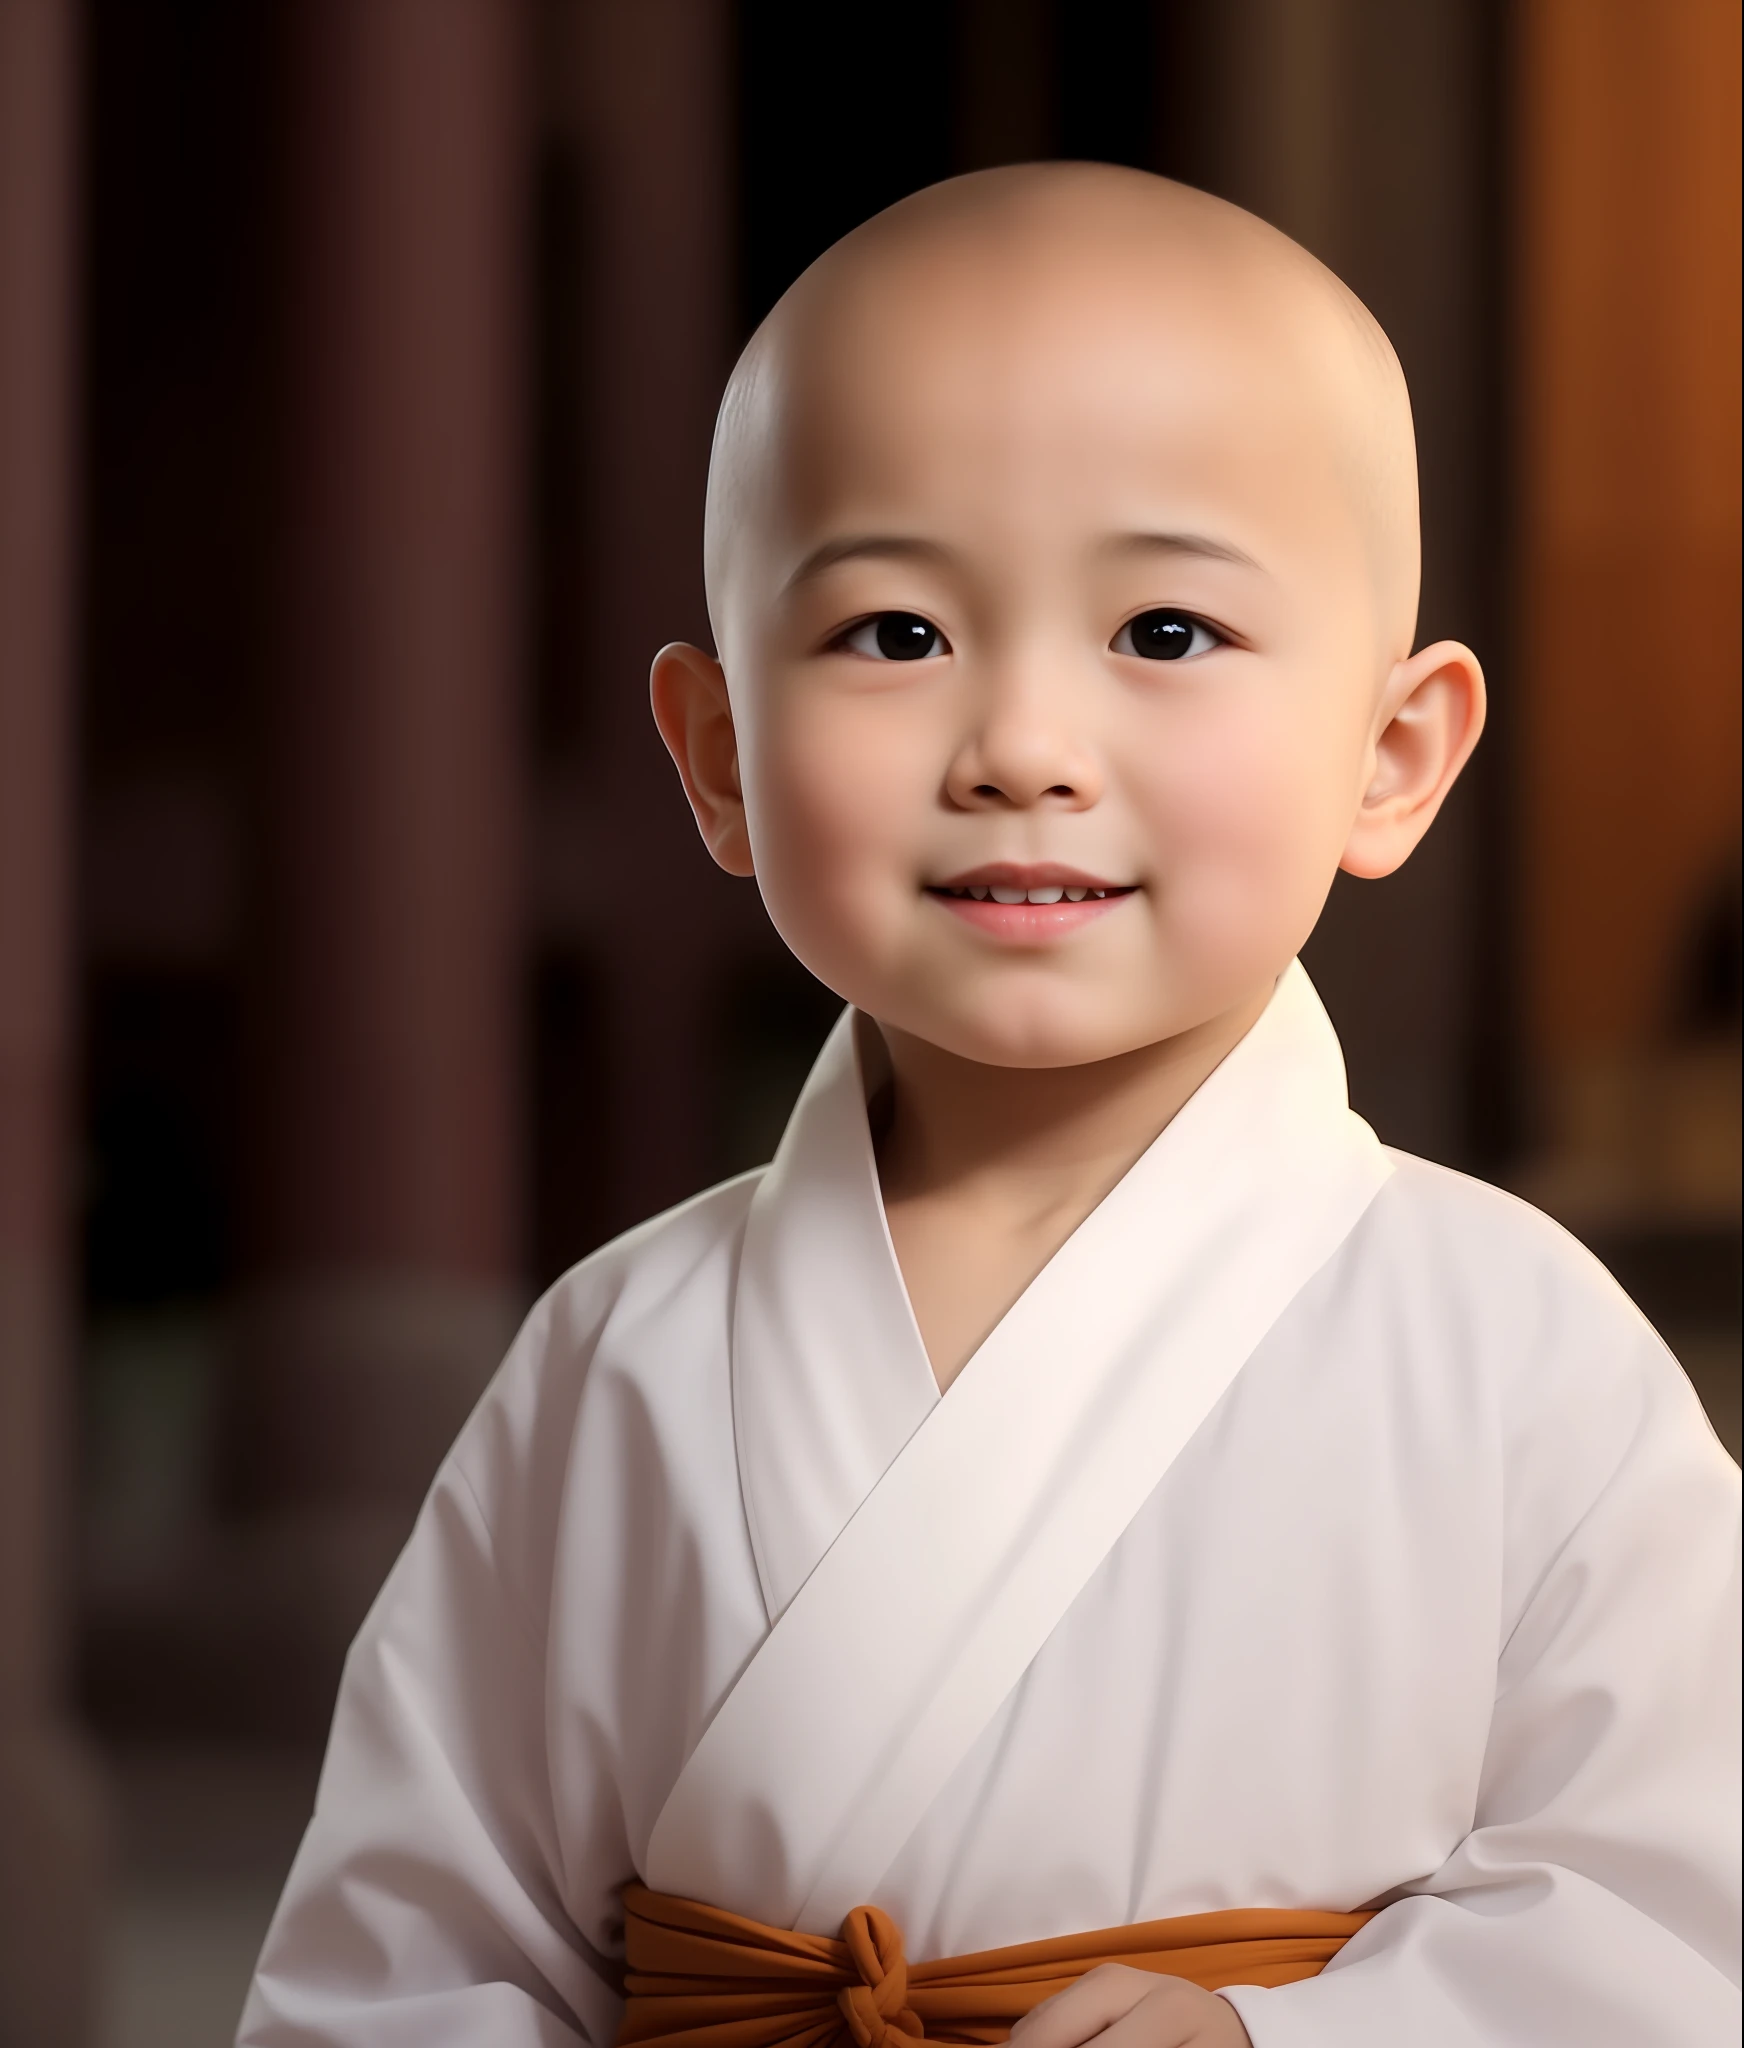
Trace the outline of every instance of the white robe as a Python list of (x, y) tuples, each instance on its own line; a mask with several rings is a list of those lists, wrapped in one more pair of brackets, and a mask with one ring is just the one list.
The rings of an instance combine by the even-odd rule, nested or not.
[(1314, 1981), (1229, 1992), (1257, 2048), (1615, 2048), (1729, 2043), (1738, 2033), (1738, 1478), (1674, 1361), (1602, 1269), (1555, 1225), (1493, 1189), (1381, 1148), (1347, 1109), (1337, 1042), (1299, 966), (1252, 1031), (1018, 1302), (945, 1396), (938, 1395), (883, 1225), (852, 1019), (831, 1036), (771, 1167), (715, 1189), (594, 1254), (543, 1297), (455, 1448), (349, 1657), (315, 1813), (266, 1944), (239, 2038), (249, 2048), (612, 2043), (625, 1880), (822, 1932), (863, 1899), (892, 1912), (915, 1960), (1220, 1907), (1385, 1908)]

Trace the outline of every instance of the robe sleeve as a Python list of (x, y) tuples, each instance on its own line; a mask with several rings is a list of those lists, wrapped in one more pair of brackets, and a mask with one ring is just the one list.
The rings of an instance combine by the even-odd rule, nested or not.
[(1685, 1378), (1630, 1310), (1622, 1344), (1615, 1321), (1577, 1382), (1547, 1360), (1551, 1395), (1513, 1436), (1508, 1537), (1511, 1571), (1494, 1707), (1473, 1827), (1440, 1868), (1387, 1906), (1318, 1978), (1284, 1988), (1228, 1991), (1257, 2048), (1634, 2048), (1718, 2048), (1739, 2038), (1739, 1474), (1708, 1428)]
[[(540, 1611), (502, 1567), (465, 1455), (505, 1426), (496, 1388), (437, 1478), (414, 1532), (349, 1653), (313, 1815), (267, 1937), (238, 2036), (239, 2048), (452, 2048), (488, 2042), (495, 2048), (607, 2048), (620, 2008), (610, 1969), (563, 1907), (563, 1861), (547, 1764), (545, 1642)], [(536, 1349), (536, 1331), (527, 1331), (516, 1350)]]

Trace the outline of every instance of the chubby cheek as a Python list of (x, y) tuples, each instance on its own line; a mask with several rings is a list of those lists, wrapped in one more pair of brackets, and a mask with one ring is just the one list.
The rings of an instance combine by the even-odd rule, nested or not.
[(1354, 798), (1353, 740), (1330, 722), (1247, 715), (1207, 720), (1199, 731), (1172, 734), (1170, 746), (1134, 751), (1130, 785), (1134, 809), (1145, 819), (1156, 855), (1156, 914), (1167, 960), (1209, 989), (1243, 988), (1262, 972), (1281, 970), (1307, 937), (1324, 902), (1348, 833)]
[(913, 861), (938, 784), (938, 767), (897, 720), (877, 717), (875, 705), (827, 701), (766, 720), (741, 763), (755, 870), (766, 908), (786, 944), (814, 974), (850, 1001), (871, 996), (869, 984), (898, 951), (918, 880)]

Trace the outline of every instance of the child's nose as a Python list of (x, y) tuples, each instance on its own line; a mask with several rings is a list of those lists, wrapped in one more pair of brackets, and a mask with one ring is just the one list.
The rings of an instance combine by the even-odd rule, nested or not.
[(1001, 692), (986, 705), (985, 714), (965, 736), (946, 774), (946, 792), (954, 805), (966, 809), (1028, 809), (1048, 802), (1068, 809), (1086, 809), (1100, 798), (1103, 778), (1094, 752), (1050, 693), (1028, 689)]

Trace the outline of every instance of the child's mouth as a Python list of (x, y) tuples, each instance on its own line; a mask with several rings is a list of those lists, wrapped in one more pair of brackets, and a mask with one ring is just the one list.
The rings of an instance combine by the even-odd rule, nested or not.
[(1125, 898), (1136, 893), (1136, 885), (1121, 885), (1084, 876), (1063, 877), (1057, 874), (1031, 879), (1015, 875), (997, 878), (983, 874), (927, 887), (925, 893), (962, 921), (991, 937), (1013, 943), (1034, 945), (1065, 938), (1114, 909)]
[(1031, 905), (1050, 906), (1063, 901), (1077, 903), (1131, 893), (1131, 887), (1094, 887), (1047, 885), (1025, 889), (1001, 885), (973, 884), (962, 888), (940, 887), (927, 892), (947, 898), (993, 902), (1005, 906)]

